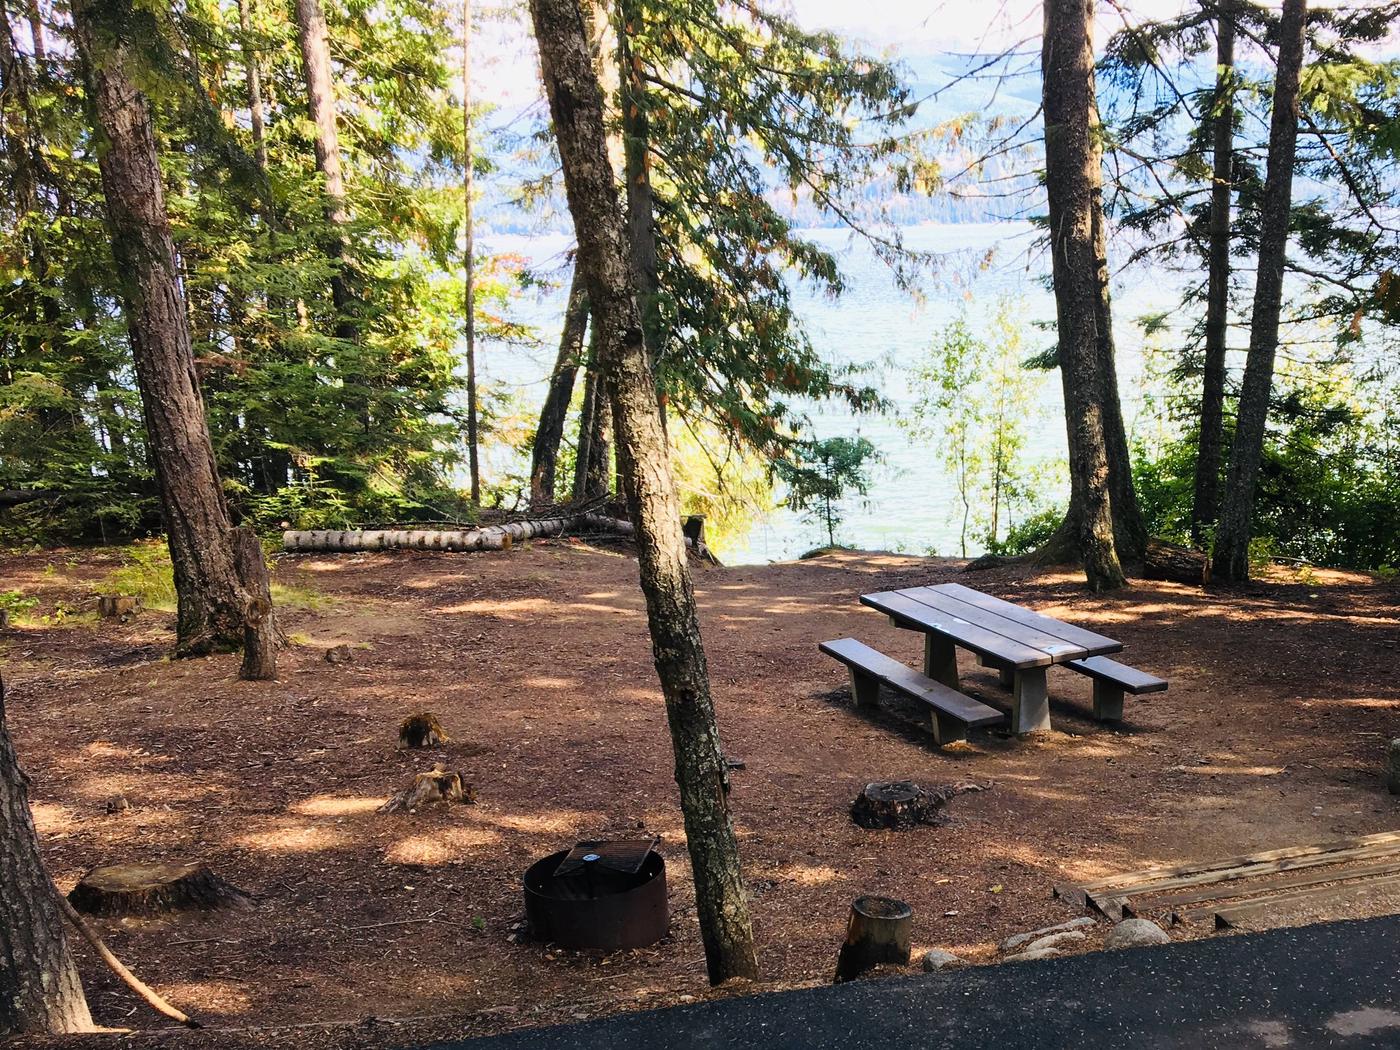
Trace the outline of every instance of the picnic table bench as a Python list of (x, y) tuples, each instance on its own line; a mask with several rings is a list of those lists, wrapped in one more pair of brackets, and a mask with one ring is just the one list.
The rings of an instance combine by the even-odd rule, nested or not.
[(989, 723), (986, 712), (995, 710), (961, 694), (956, 652), (961, 647), (975, 653), (983, 665), (997, 669), (1002, 683), (1012, 688), (1011, 731), (1018, 735), (1051, 728), (1046, 673), (1051, 666), (1062, 665), (1094, 679), (1094, 717), (1105, 720), (1121, 719), (1123, 696), (1167, 689), (1167, 682), (1107, 658), (1105, 654), (1121, 652), (1121, 642), (962, 585), (951, 583), (861, 595), (861, 603), (887, 615), (895, 626), (925, 635), (923, 675), (850, 638), (822, 644), (823, 651), (849, 666), (858, 703), (868, 702), (883, 683), (934, 708), (934, 736), (939, 742), (960, 737), (957, 728)]

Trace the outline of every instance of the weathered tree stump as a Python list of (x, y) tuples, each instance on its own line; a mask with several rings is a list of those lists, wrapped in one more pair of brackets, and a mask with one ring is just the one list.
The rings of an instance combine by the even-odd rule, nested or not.
[(237, 527), (229, 535), (236, 571), (248, 598), (243, 612), (244, 620), (243, 642), (244, 656), (239, 675), (242, 680), (269, 681), (276, 679), (276, 651), (284, 640), (276, 621), (270, 593), (270, 580), (265, 556), (259, 536), (249, 527)]
[(324, 656), (325, 662), (335, 665), (349, 663), (354, 660), (354, 650), (352, 646), (345, 644), (331, 647), (326, 651)]
[(862, 896), (853, 901), (845, 941), (839, 954), (834, 983), (840, 983), (854, 979), (878, 966), (888, 964), (907, 966), (910, 960), (912, 923), (912, 908), (902, 901), (878, 896)]
[(244, 907), (250, 903), (250, 897), (243, 891), (228, 883), (201, 863), (129, 863), (99, 866), (89, 871), (67, 896), (74, 909), (88, 914), (107, 916), (149, 916), (184, 910), (212, 910)]
[(1143, 569), (1145, 577), (1149, 579), (1174, 581), (1200, 586), (1210, 582), (1210, 561), (1203, 552), (1157, 540), (1150, 539), (1145, 550)]
[(378, 809), (379, 813), (408, 812), (436, 805), (467, 804), (476, 802), (476, 794), (472, 785), (463, 781), (459, 773), (448, 771), (439, 764), (430, 772), (416, 774), (410, 784), (387, 801)]
[(401, 745), (410, 748), (421, 748), (438, 746), (449, 742), (451, 738), (443, 727), (437, 716), (428, 711), (409, 716), (401, 723), (399, 737)]
[(934, 788), (924, 788), (912, 781), (870, 782), (853, 802), (850, 810), (852, 821), (867, 829), (905, 829), (920, 825), (938, 826), (948, 821), (942, 809), (950, 799), (966, 792), (985, 790), (984, 786), (973, 784), (946, 785)]
[(140, 599), (134, 596), (118, 595), (100, 595), (98, 599), (98, 613), (103, 618), (119, 618), (131, 616), (138, 612), (140, 607)]

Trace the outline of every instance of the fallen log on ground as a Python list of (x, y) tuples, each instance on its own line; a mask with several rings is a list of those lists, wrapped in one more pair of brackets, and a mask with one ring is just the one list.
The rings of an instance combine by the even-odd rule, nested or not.
[[(421, 529), (291, 530), (283, 532), (283, 548), (290, 552), (357, 552), (394, 549), (436, 550), (461, 552), (509, 549), (514, 543), (530, 539), (556, 537), (570, 531), (596, 531), (625, 536), (635, 535), (632, 522), (599, 513), (582, 513), (577, 515), (542, 518), (461, 530)], [(699, 517), (691, 517), (685, 525), (687, 546), (714, 564), (718, 562), (705, 544)]]
[(1144, 576), (1148, 579), (1175, 581), (1200, 586), (1210, 582), (1210, 561), (1203, 552), (1151, 538), (1148, 542), (1144, 558)]
[(348, 552), (390, 549), (408, 549), (462, 551), (495, 550), (508, 549), (513, 543), (534, 538), (560, 535), (579, 519), (572, 517), (552, 517), (462, 530), (291, 530), (283, 533), (283, 548), (289, 551), (339, 551)]

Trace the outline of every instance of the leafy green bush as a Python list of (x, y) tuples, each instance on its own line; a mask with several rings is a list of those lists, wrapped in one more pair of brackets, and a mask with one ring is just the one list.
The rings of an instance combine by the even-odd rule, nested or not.
[(1064, 508), (1052, 508), (1034, 515), (1009, 528), (1004, 539), (998, 541), (989, 538), (987, 544), (989, 554), (1005, 557), (1013, 557), (1032, 553), (1044, 545), (1058, 529), (1064, 517)]

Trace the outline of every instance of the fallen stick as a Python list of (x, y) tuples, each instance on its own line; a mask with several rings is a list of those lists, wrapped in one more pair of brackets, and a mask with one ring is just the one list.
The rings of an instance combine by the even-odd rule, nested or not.
[(192, 1029), (199, 1029), (203, 1027), (200, 1023), (174, 1007), (137, 977), (123, 964), (55, 886), (54, 890), (62, 913), (105, 963), (123, 982), (157, 1012), (182, 1025)]

